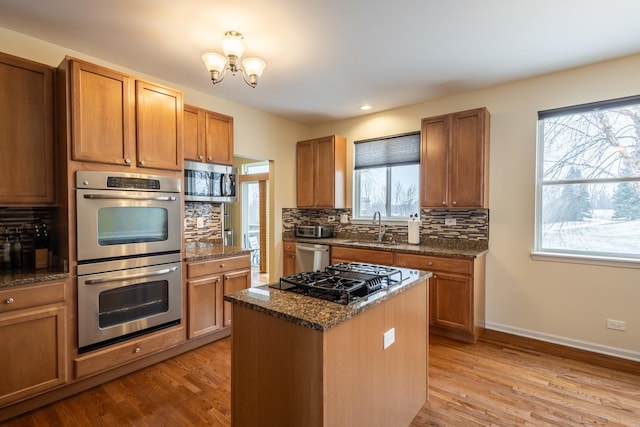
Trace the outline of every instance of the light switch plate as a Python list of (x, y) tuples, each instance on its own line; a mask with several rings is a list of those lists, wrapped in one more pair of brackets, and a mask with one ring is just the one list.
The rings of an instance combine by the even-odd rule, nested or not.
[(203, 228), (204, 226), (204, 218), (202, 217), (197, 217), (196, 224), (197, 228)]
[(445, 218), (445, 225), (451, 226), (455, 226), (456, 224), (456, 218)]
[(383, 349), (386, 349), (395, 342), (395, 328), (391, 328), (383, 334)]
[(340, 223), (344, 224), (348, 223), (349, 218), (348, 214), (341, 214), (340, 217)]

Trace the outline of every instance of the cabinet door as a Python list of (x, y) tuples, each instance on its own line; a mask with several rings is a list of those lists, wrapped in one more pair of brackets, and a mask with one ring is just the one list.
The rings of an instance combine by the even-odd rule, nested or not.
[[(251, 270), (243, 270), (241, 271), (233, 272), (224, 274), (224, 279), (223, 283), (224, 289), (224, 294), (234, 293), (243, 289), (251, 288)], [(231, 325), (231, 314), (232, 304), (228, 302), (224, 302), (223, 315), (223, 326), (226, 327)]]
[(316, 141), (314, 168), (314, 184), (315, 206), (320, 207), (333, 208), (335, 203), (336, 176), (335, 175), (335, 145), (332, 137), (327, 137)]
[(183, 123), (184, 129), (183, 133), (184, 155), (185, 160), (204, 161), (205, 153), (205, 115), (204, 111), (192, 106), (186, 105), (185, 104), (183, 114)]
[(2, 381), (0, 381), (0, 406), (57, 386), (66, 383), (67, 355), (66, 350), (66, 308), (60, 305), (14, 311), (0, 315), (0, 340), (2, 347), (0, 354), (0, 366), (2, 366)]
[(286, 276), (291, 275), (296, 273), (295, 269), (296, 257), (295, 252), (291, 253), (284, 253), (283, 266), (283, 275)]
[(445, 207), (449, 204), (448, 196), (449, 156), (450, 128), (451, 116), (440, 116), (422, 120), (421, 141), (421, 206), (428, 207)]
[(485, 125), (486, 109), (478, 109), (454, 114), (452, 124), (452, 134), (450, 184), (451, 197), (449, 203), (454, 207), (483, 207), (485, 202), (484, 198), (486, 181), (485, 160)]
[(20, 204), (50, 204), (55, 202), (55, 189), (53, 147), (53, 69), (47, 66), (0, 53), (0, 131), (0, 145), (2, 149), (0, 156), (0, 205)]
[(314, 141), (310, 140), (297, 142), (296, 172), (297, 207), (315, 207), (314, 196), (314, 171), (315, 145)]
[(223, 290), (222, 283), (222, 276), (211, 276), (204, 279), (194, 280), (189, 280), (188, 285), (188, 337), (189, 339), (209, 333), (222, 328), (222, 294)]
[(473, 332), (472, 315), (473, 311), (471, 305), (473, 300), (471, 278), (467, 276), (436, 272), (435, 271), (429, 283), (430, 295), (430, 324), (447, 328), (471, 333)]
[(206, 116), (205, 137), (207, 162), (232, 165), (233, 161), (233, 118), (229, 116), (224, 115), (207, 111)]
[(72, 60), (70, 68), (72, 148), (72, 160), (123, 165), (131, 165), (135, 142), (135, 132), (132, 87), (132, 81), (128, 76), (93, 64)]
[(140, 167), (182, 171), (183, 161), (183, 104), (181, 92), (142, 81), (136, 81), (137, 117), (137, 165)]

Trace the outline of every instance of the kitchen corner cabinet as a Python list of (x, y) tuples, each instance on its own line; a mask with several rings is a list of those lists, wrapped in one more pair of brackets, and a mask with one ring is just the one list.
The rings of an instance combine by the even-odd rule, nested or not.
[(181, 171), (183, 163), (183, 101), (181, 92), (134, 78), (110, 69), (75, 59), (68, 58), (64, 64), (68, 72), (70, 112), (71, 120), (72, 160), (78, 161), (120, 165), (133, 168), (146, 168)]
[(65, 282), (56, 282), (37, 285), (21, 286), (0, 290), (0, 340), (2, 347), (0, 354), (0, 366), (2, 366), (2, 381), (0, 381), (0, 407), (35, 395), (67, 383), (67, 316), (65, 300)]
[(198, 161), (228, 165), (232, 165), (234, 153), (233, 126), (233, 117), (201, 109), (197, 107), (189, 105), (184, 105), (184, 159)]
[(488, 193), (489, 127), (490, 115), (486, 107), (451, 114), (422, 119), (421, 136), (421, 206), (436, 208), (488, 208)]
[(297, 191), (297, 208), (303, 208), (315, 207), (320, 208), (344, 208), (346, 203), (346, 138), (335, 135), (315, 139), (297, 142), (297, 169), (296, 173)]
[(187, 333), (189, 339), (198, 337), (231, 325), (231, 304), (223, 301), (223, 295), (251, 287), (251, 267), (249, 255), (240, 255), (242, 256), (187, 262), (188, 322), (188, 329)]
[(0, 205), (50, 205), (55, 203), (54, 117), (53, 79), (54, 71), (52, 67), (5, 54), (0, 52), (0, 121), (2, 153), (0, 157)]
[(284, 242), (283, 255), (283, 276), (288, 276), (296, 273), (296, 242)]
[(464, 259), (440, 257), (401, 253), (396, 253), (394, 266), (431, 271), (433, 275), (429, 282), (429, 314), (430, 332), (471, 343), (475, 343), (485, 327), (485, 267), (486, 259), (485, 255), (472, 259)]

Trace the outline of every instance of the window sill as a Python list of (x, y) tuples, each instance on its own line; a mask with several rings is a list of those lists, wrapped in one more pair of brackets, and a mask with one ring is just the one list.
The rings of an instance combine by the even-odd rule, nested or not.
[(555, 253), (549, 252), (540, 252), (532, 251), (531, 254), (532, 259), (538, 261), (543, 261), (560, 262), (602, 266), (628, 268), (636, 268), (640, 269), (640, 260), (625, 258), (621, 258), (598, 256), (593, 256)]

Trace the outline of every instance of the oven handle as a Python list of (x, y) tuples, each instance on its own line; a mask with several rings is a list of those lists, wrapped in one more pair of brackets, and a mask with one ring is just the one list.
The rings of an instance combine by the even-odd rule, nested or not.
[(117, 281), (122, 281), (131, 279), (135, 279), (154, 276), (163, 275), (171, 273), (177, 271), (178, 267), (172, 267), (148, 273), (135, 274), (124, 276), (120, 276), (116, 278), (112, 278), (90, 279), (83, 282), (88, 285), (100, 284), (105, 283)]
[(85, 194), (83, 198), (90, 199), (104, 199), (115, 200), (119, 199), (128, 200), (144, 200), (165, 201), (175, 201), (178, 199), (173, 196), (163, 196), (149, 197), (127, 196), (104, 195), (100, 194)]

